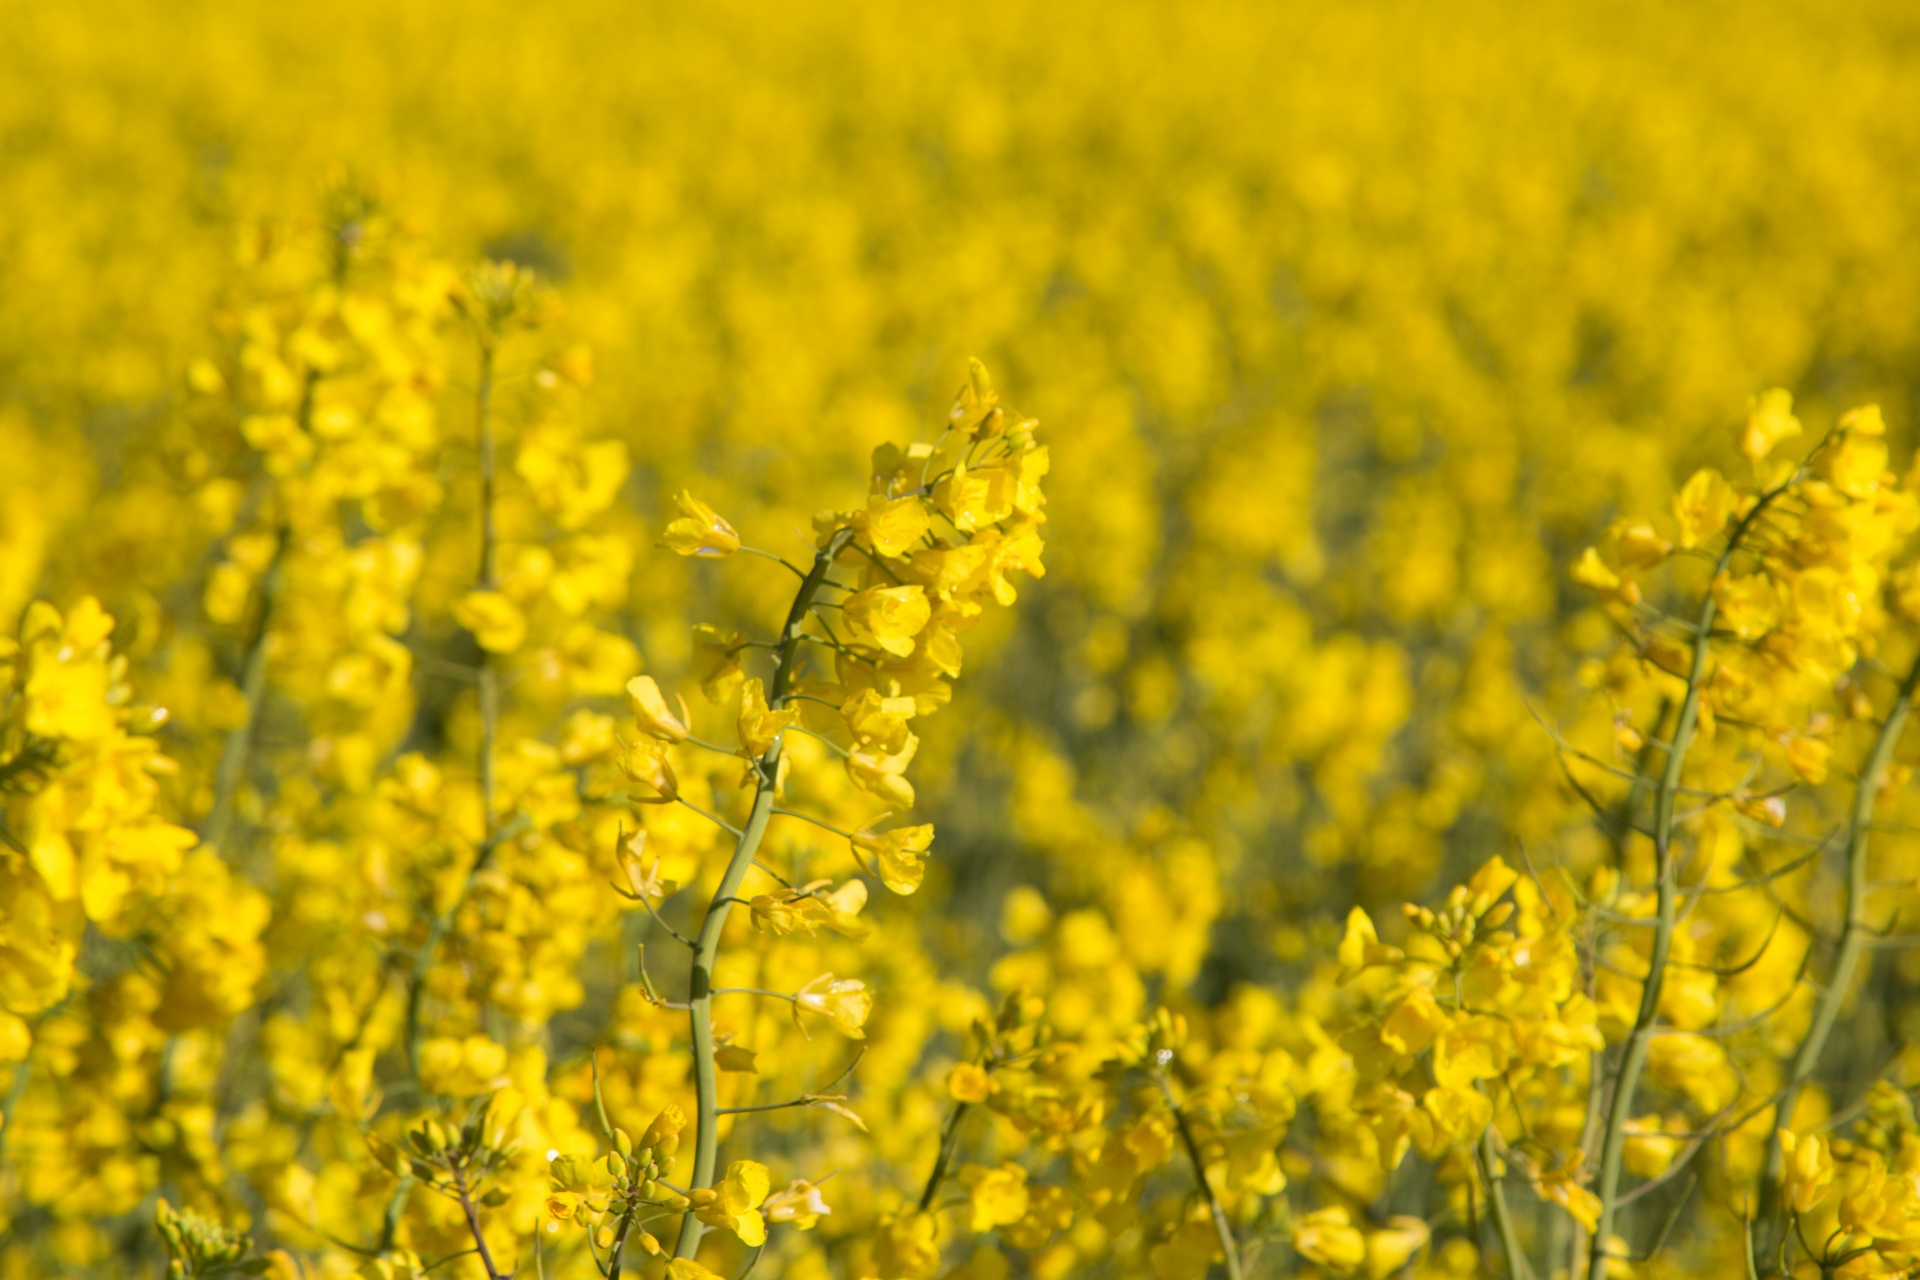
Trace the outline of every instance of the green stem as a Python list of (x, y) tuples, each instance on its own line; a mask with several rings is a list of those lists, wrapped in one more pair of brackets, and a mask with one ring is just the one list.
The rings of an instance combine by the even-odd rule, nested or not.
[(231, 862), (231, 851), (226, 848), (231, 825), (233, 807), (252, 747), (253, 734), (265, 693), (267, 681), (267, 632), (287, 540), (287, 530), (280, 530), (269, 567), (261, 580), (242, 665), (240, 684), (245, 718), (227, 734), (216, 775), (215, 797), (202, 831), (203, 840)]
[(458, 1198), (469, 1232), (474, 1240), (479, 1257), (490, 1280), (510, 1280), (507, 1276), (498, 1271), (484, 1236), (477, 1213), (462, 1174), (456, 1171), (455, 1175)]
[[(713, 993), (712, 974), (726, 921), (746, 875), (752, 867), (773, 811), (782, 745), (778, 737), (757, 764), (758, 778), (750, 811), (697, 935), (689, 980), (689, 1017), (693, 1048), (697, 1110), (694, 1168), (688, 1186), (703, 1187), (711, 1185), (717, 1158), (718, 1132), (717, 1068), (711, 1014)], [(769, 698), (770, 708), (778, 709), (788, 698), (799, 654), (799, 643), (812, 601), (852, 534), (842, 529), (820, 550), (794, 598), (777, 652), (779, 660)], [(696, 1254), (705, 1228), (691, 1211), (683, 1216), (674, 1256), (689, 1259)]]
[[(498, 672), (492, 655), (483, 649), (479, 661), (479, 705), (481, 720), (479, 762), (483, 807), (483, 836), (480, 848), (453, 902), (432, 920), (427, 937), (415, 954), (410, 976), (406, 1017), (406, 1040), (411, 1068), (417, 1085), (423, 1030), (419, 1016), (424, 986), (439, 946), (477, 876), (491, 858), (505, 833), (495, 828), (495, 745), (498, 729)], [(477, 586), (488, 591), (494, 587), (496, 541), (494, 515), (495, 453), (490, 411), (494, 352), (492, 340), (483, 337), (480, 346), (480, 367), (476, 395), (476, 426), (480, 479), (480, 550)]]
[(1776, 1109), (1763, 1176), (1758, 1222), (1769, 1245), (1761, 1253), (1771, 1259), (1784, 1222), (1780, 1222), (1785, 1162), (1780, 1135), (1790, 1122), (1800, 1094), (1817, 1067), (1846, 998), (1860, 957), (1867, 947), (1868, 850), (1874, 806), (1920, 687), (1920, 657), (1916, 657), (1881, 725), (1860, 774), (1849, 819), (1846, 852), (1845, 922), (1831, 973), (1818, 1002), (1806, 1036), (1798, 1048)]
[[(1596, 1189), (1602, 1207), (1590, 1242), (1588, 1280), (1606, 1280), (1618, 1201), (1628, 1124), (1655, 1031), (1676, 919), (1675, 864), (1672, 848), (1675, 800), (1680, 790), (1683, 766), (1697, 727), (1701, 691), (1711, 662), (1710, 636), (1717, 609), (1710, 580), (1697, 618), (1686, 690), (1676, 717), (1673, 737), (1655, 794), (1652, 830), (1656, 865), (1656, 912), (1647, 973), (1635, 1021), (1627, 1039), (1608, 1109)], [(1786, 484), (1761, 495), (1733, 529), (1715, 565), (1714, 578), (1727, 569), (1746, 532)]]
[(637, 1216), (637, 1209), (630, 1205), (621, 1217), (617, 1233), (610, 1248), (606, 1275), (608, 1280), (620, 1280), (623, 1270), (623, 1259), (624, 1249)]
[(1486, 1183), (1489, 1209), (1506, 1258), (1509, 1276), (1514, 1280), (1531, 1280), (1531, 1271), (1519, 1242), (1517, 1229), (1510, 1212), (1503, 1185), (1495, 1173), (1497, 1155), (1494, 1148), (1493, 1128), (1490, 1123), (1481, 1140), (1479, 1158), (1483, 1177)]
[(1219, 1245), (1223, 1253), (1228, 1280), (1242, 1280), (1242, 1267), (1236, 1240), (1224, 1210), (1207, 1178), (1203, 1157), (1183, 1110), (1175, 1099), (1166, 1075), (1162, 1072), (1154, 1077), (1175, 1119), (1178, 1132), (1193, 1169), (1197, 1185), (1207, 1205)]
[(1653, 830), (1656, 861), (1656, 912), (1647, 973), (1634, 1026), (1628, 1036), (1607, 1115), (1596, 1190), (1602, 1206), (1590, 1244), (1589, 1277), (1593, 1280), (1606, 1279), (1628, 1124), (1656, 1025), (1676, 916), (1675, 876), (1671, 846), (1674, 804), (1684, 760), (1696, 729), (1700, 694), (1711, 652), (1706, 638), (1716, 607), (1710, 591), (1702, 608), (1686, 693), (1676, 721), (1674, 740), (1655, 795)]
[(944, 1125), (936, 1161), (918, 1204), (920, 1212), (927, 1212), (931, 1207), (957, 1148), (960, 1125), (971, 1104), (957, 1100)]
[(16, 1065), (3, 1108), (0, 1112), (0, 1153), (4, 1152), (6, 1139), (16, 1118), (16, 1111), (24, 1095), (31, 1067), (31, 1052), (28, 1057), (24, 1058)]

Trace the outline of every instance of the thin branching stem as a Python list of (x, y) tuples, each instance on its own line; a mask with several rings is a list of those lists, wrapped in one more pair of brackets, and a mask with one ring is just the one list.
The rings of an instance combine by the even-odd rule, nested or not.
[(857, 1048), (853, 1057), (839, 1073), (825, 1084), (814, 1090), (797, 1098), (781, 1102), (722, 1108), (718, 1114), (727, 1115), (774, 1111), (809, 1105), (848, 1078), (854, 1071), (865, 1054), (865, 1045)]
[[(1672, 742), (1654, 793), (1652, 836), (1655, 856), (1656, 908), (1647, 972), (1635, 1021), (1626, 1041), (1606, 1113), (1595, 1191), (1601, 1205), (1595, 1230), (1591, 1233), (1588, 1276), (1592, 1280), (1605, 1280), (1611, 1258), (1607, 1245), (1614, 1235), (1628, 1124), (1655, 1032), (1677, 917), (1676, 864), (1673, 847), (1676, 798), (1682, 793), (1682, 770), (1697, 729), (1701, 695), (1711, 664), (1711, 634), (1718, 604), (1710, 589), (1700, 604), (1685, 691), (1675, 719)], [(1725, 547), (1716, 561), (1715, 577), (1729, 566), (1748, 528), (1784, 490), (1784, 484), (1761, 495), (1730, 532)]]
[(1511, 1280), (1531, 1280), (1531, 1271), (1519, 1242), (1517, 1227), (1510, 1212), (1503, 1184), (1495, 1175), (1498, 1158), (1495, 1148), (1493, 1127), (1490, 1123), (1482, 1135), (1479, 1153), (1479, 1162), (1483, 1180), (1486, 1184), (1489, 1210), (1505, 1256)]
[(493, 1259), (479, 1222), (477, 1212), (469, 1192), (463, 1172), (456, 1168), (454, 1172), (454, 1187), (469, 1231), (475, 1242), (476, 1250), (490, 1280), (510, 1280), (509, 1274), (499, 1271)]
[[(697, 1111), (691, 1187), (711, 1185), (718, 1155), (718, 1076), (712, 1020), (712, 975), (726, 921), (748, 871), (752, 869), (773, 810), (782, 746), (778, 737), (759, 761), (752, 806), (697, 934), (688, 985)], [(769, 705), (776, 709), (787, 702), (797, 668), (803, 631), (813, 601), (853, 534), (841, 529), (821, 548), (795, 596), (782, 632), (775, 675), (769, 694)], [(674, 1255), (688, 1260), (696, 1254), (705, 1228), (693, 1213), (683, 1215)]]
[[(1785, 1160), (1780, 1134), (1789, 1125), (1802, 1090), (1818, 1066), (1850, 988), (1862, 953), (1874, 943), (1865, 917), (1869, 895), (1868, 854), (1874, 806), (1908, 719), (1916, 691), (1920, 686), (1920, 657), (1916, 657), (1882, 722), (1859, 776), (1849, 820), (1845, 855), (1846, 877), (1844, 925), (1829, 977), (1821, 993), (1806, 1034), (1793, 1059), (1776, 1113), (1762, 1178), (1761, 1201), (1757, 1221), (1763, 1240), (1770, 1242), (1779, 1236)], [(1776, 1252), (1768, 1247), (1763, 1256)]]
[(1225, 1212), (1206, 1175), (1205, 1163), (1185, 1112), (1173, 1094), (1171, 1084), (1164, 1069), (1154, 1073), (1154, 1078), (1175, 1120), (1179, 1135), (1192, 1167), (1197, 1187), (1207, 1206), (1220, 1248), (1223, 1254), (1228, 1280), (1242, 1280), (1242, 1266), (1237, 1242)]
[(928, 1212), (931, 1208), (957, 1149), (960, 1125), (971, 1104), (956, 1100), (943, 1125), (936, 1161), (920, 1198), (918, 1207), (921, 1212)]

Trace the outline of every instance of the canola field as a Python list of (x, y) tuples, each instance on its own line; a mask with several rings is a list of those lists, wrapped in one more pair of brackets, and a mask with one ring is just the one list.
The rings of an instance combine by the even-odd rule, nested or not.
[(1894, 0), (1706, 6), (1573, 3), (821, 4), (71, 2), (0, 9), (0, 1278), (855, 1280), (1869, 1278), (1920, 1275), (1920, 465), (1920, 10)]

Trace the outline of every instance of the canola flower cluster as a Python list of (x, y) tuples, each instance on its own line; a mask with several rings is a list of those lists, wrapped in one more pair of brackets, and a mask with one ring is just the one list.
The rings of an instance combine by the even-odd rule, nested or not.
[[(898, 7), (362, 4), (129, 9), (85, 1), (12, 13), (0, 53), (0, 372), (0, 1246), (0, 1276), (774, 1275), (855, 1280), (1312, 1275), (1900, 1275), (1915, 1270), (1914, 935), (1912, 431), (1920, 214), (1908, 171), (1920, 109), (1906, 6), (1765, 0), (1740, 15), (1653, 6), (1190, 5)], [(965, 360), (976, 351), (1048, 426), (1040, 439)]]

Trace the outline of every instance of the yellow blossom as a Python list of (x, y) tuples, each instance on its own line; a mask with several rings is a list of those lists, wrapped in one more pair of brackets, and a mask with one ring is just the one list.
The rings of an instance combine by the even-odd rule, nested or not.
[(1744, 455), (1756, 461), (1764, 458), (1782, 441), (1799, 436), (1802, 432), (1801, 422), (1792, 412), (1792, 396), (1788, 391), (1776, 388), (1759, 393), (1752, 399), (1748, 417), (1740, 433), (1739, 448)]
[(1368, 1232), (1365, 1237), (1365, 1271), (1371, 1280), (1384, 1280), (1407, 1265), (1430, 1242), (1430, 1229), (1422, 1219), (1405, 1215), (1397, 1215), (1389, 1219), (1385, 1228)]
[(1835, 1171), (1826, 1139), (1817, 1134), (1803, 1135), (1784, 1129), (1779, 1134), (1780, 1145), (1786, 1156), (1785, 1185), (1788, 1202), (1796, 1213), (1805, 1214), (1810, 1212), (1826, 1198), (1835, 1176)]
[(863, 1026), (873, 1007), (873, 996), (863, 981), (856, 979), (835, 979), (830, 972), (811, 980), (794, 995), (796, 1018), (802, 1010), (823, 1016), (841, 1033), (853, 1039), (865, 1038)]
[(896, 753), (857, 749), (849, 753), (846, 760), (846, 771), (853, 783), (870, 794), (901, 809), (911, 808), (915, 799), (915, 791), (904, 775), (918, 749), (918, 737), (909, 735), (903, 747)]
[(683, 742), (689, 734), (690, 717), (684, 697), (679, 698), (680, 712), (678, 717), (669, 709), (657, 684), (650, 676), (638, 676), (626, 683), (626, 694), (629, 708), (642, 730), (651, 736), (670, 742)]
[(478, 590), (467, 593), (455, 605), (453, 611), (456, 621), (473, 633), (480, 647), (490, 653), (507, 654), (518, 650), (527, 638), (527, 623), (518, 606), (503, 593), (491, 590)]
[(965, 1103), (984, 1103), (992, 1094), (993, 1082), (987, 1072), (976, 1064), (963, 1062), (956, 1065), (949, 1073), (947, 1079), (947, 1089), (950, 1097), (957, 1101)]
[(745, 681), (741, 689), (737, 726), (742, 753), (752, 758), (765, 756), (781, 733), (799, 719), (799, 712), (793, 708), (770, 711), (761, 679), (753, 678)]
[(1364, 1265), (1368, 1256), (1367, 1242), (1361, 1231), (1353, 1226), (1348, 1211), (1339, 1205), (1303, 1213), (1294, 1224), (1292, 1246), (1302, 1257), (1341, 1273), (1351, 1272)]
[(769, 1170), (763, 1165), (753, 1160), (736, 1160), (730, 1164), (724, 1179), (713, 1187), (713, 1198), (709, 1204), (697, 1210), (697, 1215), (706, 1225), (731, 1229), (748, 1246), (762, 1246), (766, 1240), (765, 1220), (759, 1210), (770, 1189)]
[(664, 535), (664, 544), (680, 555), (707, 558), (725, 558), (740, 547), (739, 536), (731, 525), (711, 508), (687, 491), (681, 491), (674, 499), (683, 516), (669, 524)]
[(872, 641), (888, 653), (898, 656), (909, 656), (915, 649), (915, 638), (932, 617), (932, 607), (922, 586), (909, 584), (900, 586), (877, 586), (848, 596), (842, 603), (843, 614), (858, 636), (871, 637)]
[(1019, 1165), (1005, 1164), (997, 1168), (969, 1165), (960, 1170), (959, 1181), (967, 1188), (970, 1207), (970, 1228), (977, 1233), (1017, 1222), (1026, 1215), (1029, 1201), (1026, 1170)]
[(934, 839), (934, 827), (929, 823), (896, 828), (885, 832), (875, 831), (875, 826), (891, 815), (882, 815), (853, 834), (851, 844), (857, 856), (863, 854), (871, 860), (878, 875), (889, 890), (897, 894), (912, 894), (921, 886), (925, 872), (924, 859)]
[(1732, 486), (1713, 468), (1703, 468), (1690, 477), (1673, 500), (1674, 514), (1679, 526), (1679, 544), (1684, 548), (1695, 547), (1718, 534), (1726, 525), (1734, 510), (1736, 497)]
[(808, 1181), (795, 1180), (782, 1190), (767, 1197), (761, 1209), (767, 1222), (790, 1225), (799, 1230), (811, 1230), (820, 1218), (832, 1212), (818, 1186)]

